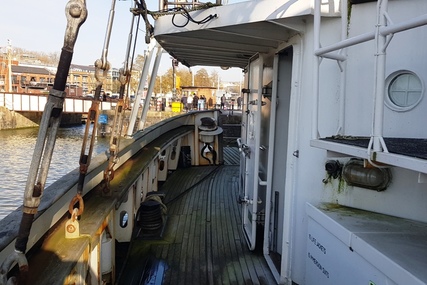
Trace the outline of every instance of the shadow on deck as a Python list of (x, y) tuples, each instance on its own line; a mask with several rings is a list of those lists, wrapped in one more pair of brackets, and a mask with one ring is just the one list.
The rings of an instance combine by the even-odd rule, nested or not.
[(272, 284), (276, 283), (261, 253), (249, 251), (242, 231), (240, 206), (237, 202), (238, 194), (238, 181), (239, 171), (238, 160), (239, 154), (236, 148), (227, 148), (223, 151), (233, 160), (226, 159), (226, 164), (219, 166), (210, 166), (192, 167), (175, 171), (162, 187), (161, 191), (167, 193), (164, 202), (167, 208), (167, 219), (162, 236), (156, 239), (150, 239), (139, 237), (134, 240), (131, 245), (133, 254), (129, 258), (125, 269), (122, 273), (119, 284)]

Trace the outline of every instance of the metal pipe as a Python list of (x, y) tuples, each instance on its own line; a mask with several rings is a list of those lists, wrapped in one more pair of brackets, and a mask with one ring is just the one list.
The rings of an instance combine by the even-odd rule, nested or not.
[(160, 64), (161, 58), (163, 51), (161, 46), (157, 43), (156, 47), (157, 49), (156, 57), (154, 63), (151, 76), (150, 81), (147, 92), (140, 121), (139, 123), (138, 130), (142, 130), (144, 127), (150, 103), (151, 97), (154, 87), (158, 70)]
[[(320, 59), (319, 55), (315, 53), (313, 68), (313, 98), (312, 107), (313, 111), (312, 118), (312, 139), (317, 139), (319, 136), (318, 128), (319, 98), (319, 75)], [(314, 51), (318, 50), (320, 46), (320, 0), (315, 0), (314, 15)]]
[(323, 58), (327, 58), (343, 62), (344, 61), (348, 58), (347, 57), (338, 53), (327, 53), (322, 55)]
[(315, 55), (320, 56), (327, 53), (331, 52), (361, 43), (366, 42), (375, 38), (375, 32), (368, 32), (342, 41), (331, 45), (326, 47), (321, 48), (318, 45), (316, 49), (315, 47)]
[[(347, 62), (343, 60), (342, 67), (341, 76), (340, 80), (341, 84), (340, 85), (339, 114), (338, 129), (336, 133), (341, 134), (345, 133), (344, 127), (345, 125), (345, 100), (346, 80), (347, 70), (346, 68)], [(347, 0), (341, 0), (341, 41), (344, 41), (347, 37), (347, 29), (348, 21), (347, 23), (348, 4)], [(342, 52), (344, 58), (347, 58), (347, 49), (343, 47)]]
[(115, 9), (115, 0), (112, 0), (111, 8), (110, 10), (109, 17), (107, 25), (107, 28), (105, 36), (103, 49), (102, 54), (102, 58), (101, 56), (102, 62), (102, 68), (105, 69), (109, 69), (107, 61), (108, 50), (111, 34), (112, 27), (114, 19)]
[[(375, 39), (375, 31), (373, 31), (349, 38), (340, 42), (321, 48), (315, 48), (315, 55), (322, 56), (330, 52), (331, 52), (365, 42)], [(427, 14), (423, 15), (404, 22), (390, 25), (386, 27), (379, 27), (379, 33), (383, 36), (399, 32), (405, 31), (409, 29), (422, 26), (427, 24)], [(315, 9), (315, 19), (316, 17), (316, 7)]]
[[(130, 73), (129, 60), (132, 43), (133, 38), (133, 34), (135, 19), (136, 15), (134, 14), (133, 14), (130, 26), (130, 30), (129, 32), (127, 46), (124, 64), (124, 74), (127, 75)], [(137, 6), (137, 4), (135, 2), (134, 8), (138, 7)], [(127, 83), (126, 81), (125, 83), (121, 83), (123, 84)], [(121, 93), (120, 95), (122, 95)]]
[(427, 14), (426, 14), (419, 16), (406, 21), (401, 23), (389, 25), (389, 26), (380, 27), (380, 34), (384, 36), (391, 34), (408, 30), (414, 28), (426, 25), (427, 23)]
[(373, 142), (373, 151), (382, 151), (381, 142), (379, 138), (381, 138), (383, 134), (383, 123), (384, 105), (385, 75), (386, 57), (385, 48), (386, 40), (386, 36), (380, 33), (380, 28), (387, 25), (384, 15), (386, 13), (388, 6), (388, 0), (379, 0), (377, 6), (378, 10), (376, 30), (376, 43), (375, 66), (375, 86), (374, 103), (373, 124), (373, 128), (372, 130), (374, 139)]

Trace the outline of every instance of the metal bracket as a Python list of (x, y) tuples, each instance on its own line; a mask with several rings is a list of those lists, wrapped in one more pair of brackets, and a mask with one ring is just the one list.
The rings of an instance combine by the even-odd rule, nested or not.
[(68, 239), (76, 238), (80, 237), (79, 228), (79, 223), (77, 219), (77, 215), (78, 209), (76, 208), (74, 208), (73, 213), (71, 219), (66, 222), (65, 229), (65, 237)]
[(239, 151), (244, 153), (246, 157), (250, 158), (251, 151), (249, 146), (245, 144), (241, 144), (241, 148), (240, 146)]

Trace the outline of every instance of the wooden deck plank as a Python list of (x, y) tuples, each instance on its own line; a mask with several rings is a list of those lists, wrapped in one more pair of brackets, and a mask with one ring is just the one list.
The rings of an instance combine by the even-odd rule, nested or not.
[(229, 284), (229, 278), (228, 273), (225, 269), (225, 263), (227, 260), (227, 255), (224, 246), (225, 246), (223, 238), (223, 228), (221, 222), (227, 222), (222, 215), (220, 207), (221, 202), (220, 199), (220, 195), (224, 186), (218, 178), (214, 183), (213, 189), (219, 190), (217, 191), (211, 191), (212, 199), (212, 224), (214, 233), (212, 238), (213, 240), (213, 245), (212, 249), (213, 253), (214, 275), (216, 278), (214, 284)]
[(190, 238), (191, 219), (192, 215), (187, 213), (185, 218), (185, 222), (183, 230), (183, 239), (181, 245), (181, 250), (180, 263), (179, 261), (180, 267), (180, 276), (178, 285), (179, 284), (189, 284), (187, 283), (186, 283), (187, 273), (191, 272), (191, 267), (188, 266), (188, 261), (191, 257), (192, 253), (192, 244)]
[(248, 250), (242, 231), (242, 222), (241, 207), (237, 202), (239, 194), (239, 189), (238, 185), (239, 181), (238, 174), (238, 169), (234, 168), (235, 173), (233, 173), (232, 179), (231, 183), (232, 189), (230, 194), (232, 198), (229, 200), (231, 201), (230, 206), (230, 215), (232, 216), (230, 219), (231, 227), (234, 229), (239, 229), (232, 232), (232, 236), (229, 237), (233, 239), (232, 243), (233, 245), (233, 250), (238, 266), (240, 269), (240, 274), (243, 281), (241, 284), (252, 284), (251, 277), (249, 270), (248, 265), (245, 258), (244, 252)]
[[(199, 278), (197, 272), (193, 272), (191, 269), (196, 266), (198, 266), (198, 256), (194, 253), (198, 252), (194, 249), (199, 245), (198, 236), (196, 233), (197, 228), (196, 223), (197, 216), (196, 211), (193, 210), (193, 213), (191, 214), (189, 234), (188, 241), (188, 245), (186, 261), (187, 269), (186, 267), (185, 282), (186, 284), (190, 284), (194, 282), (195, 284), (199, 284)], [(198, 196), (197, 194), (192, 196)], [(201, 191), (196, 191), (197, 193)]]
[(222, 214), (221, 220), (226, 222), (220, 223), (223, 230), (223, 236), (224, 248), (226, 255), (225, 255), (227, 260), (231, 260), (231, 262), (227, 262), (225, 269), (228, 273), (228, 278), (229, 276), (230, 283), (234, 283), (236, 280), (236, 276), (234, 270), (234, 262), (233, 258), (231, 254), (231, 245), (229, 241), (229, 235), (230, 231), (228, 226), (230, 221), (229, 217), (229, 207), (228, 202), (231, 202), (225, 197), (229, 197), (229, 192), (231, 191), (230, 178), (229, 176), (221, 175), (222, 179), (222, 185), (219, 197), (220, 202), (219, 207), (220, 205), (220, 210)]
[[(242, 284), (244, 281), (241, 268), (240, 269), (240, 264), (238, 261), (238, 254), (236, 250), (234, 234), (236, 226), (232, 223), (232, 219), (230, 219), (230, 222), (226, 223), (226, 228), (228, 233), (227, 235), (230, 253), (231, 257), (233, 260), (234, 278), (238, 284)], [(228, 205), (229, 209), (227, 210), (232, 210), (233, 205)], [(232, 203), (231, 201), (228, 201), (229, 204)], [(232, 201), (235, 203), (236, 203), (236, 201)]]
[(239, 152), (237, 147), (226, 146), (222, 148), (224, 149), (223, 150), (224, 164), (227, 165), (239, 165), (240, 161), (240, 152)]
[[(167, 262), (168, 260), (169, 255), (172, 251), (170, 250), (171, 246), (170, 244), (165, 244), (160, 246), (162, 249), (161, 260), (163, 260)], [(171, 270), (169, 270), (171, 266), (171, 264), (167, 263), (167, 265), (166, 270), (164, 275), (163, 284), (171, 284), (171, 280), (172, 278), (171, 274)]]

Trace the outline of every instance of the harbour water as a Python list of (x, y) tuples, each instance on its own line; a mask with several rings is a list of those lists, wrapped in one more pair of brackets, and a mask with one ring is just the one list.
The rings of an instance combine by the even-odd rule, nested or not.
[[(8, 130), (0, 130), (0, 141), (1, 145), (0, 150), (0, 220), (22, 204), (25, 187), (38, 133), (38, 128), (32, 128), (30, 129)], [(60, 177), (69, 172), (79, 167), (79, 160), (81, 152), (82, 140), (85, 130), (85, 125), (63, 128), (59, 129), (52, 159), (46, 183), (47, 186)], [(109, 138), (96, 137), (93, 155), (103, 153), (108, 150)]]

